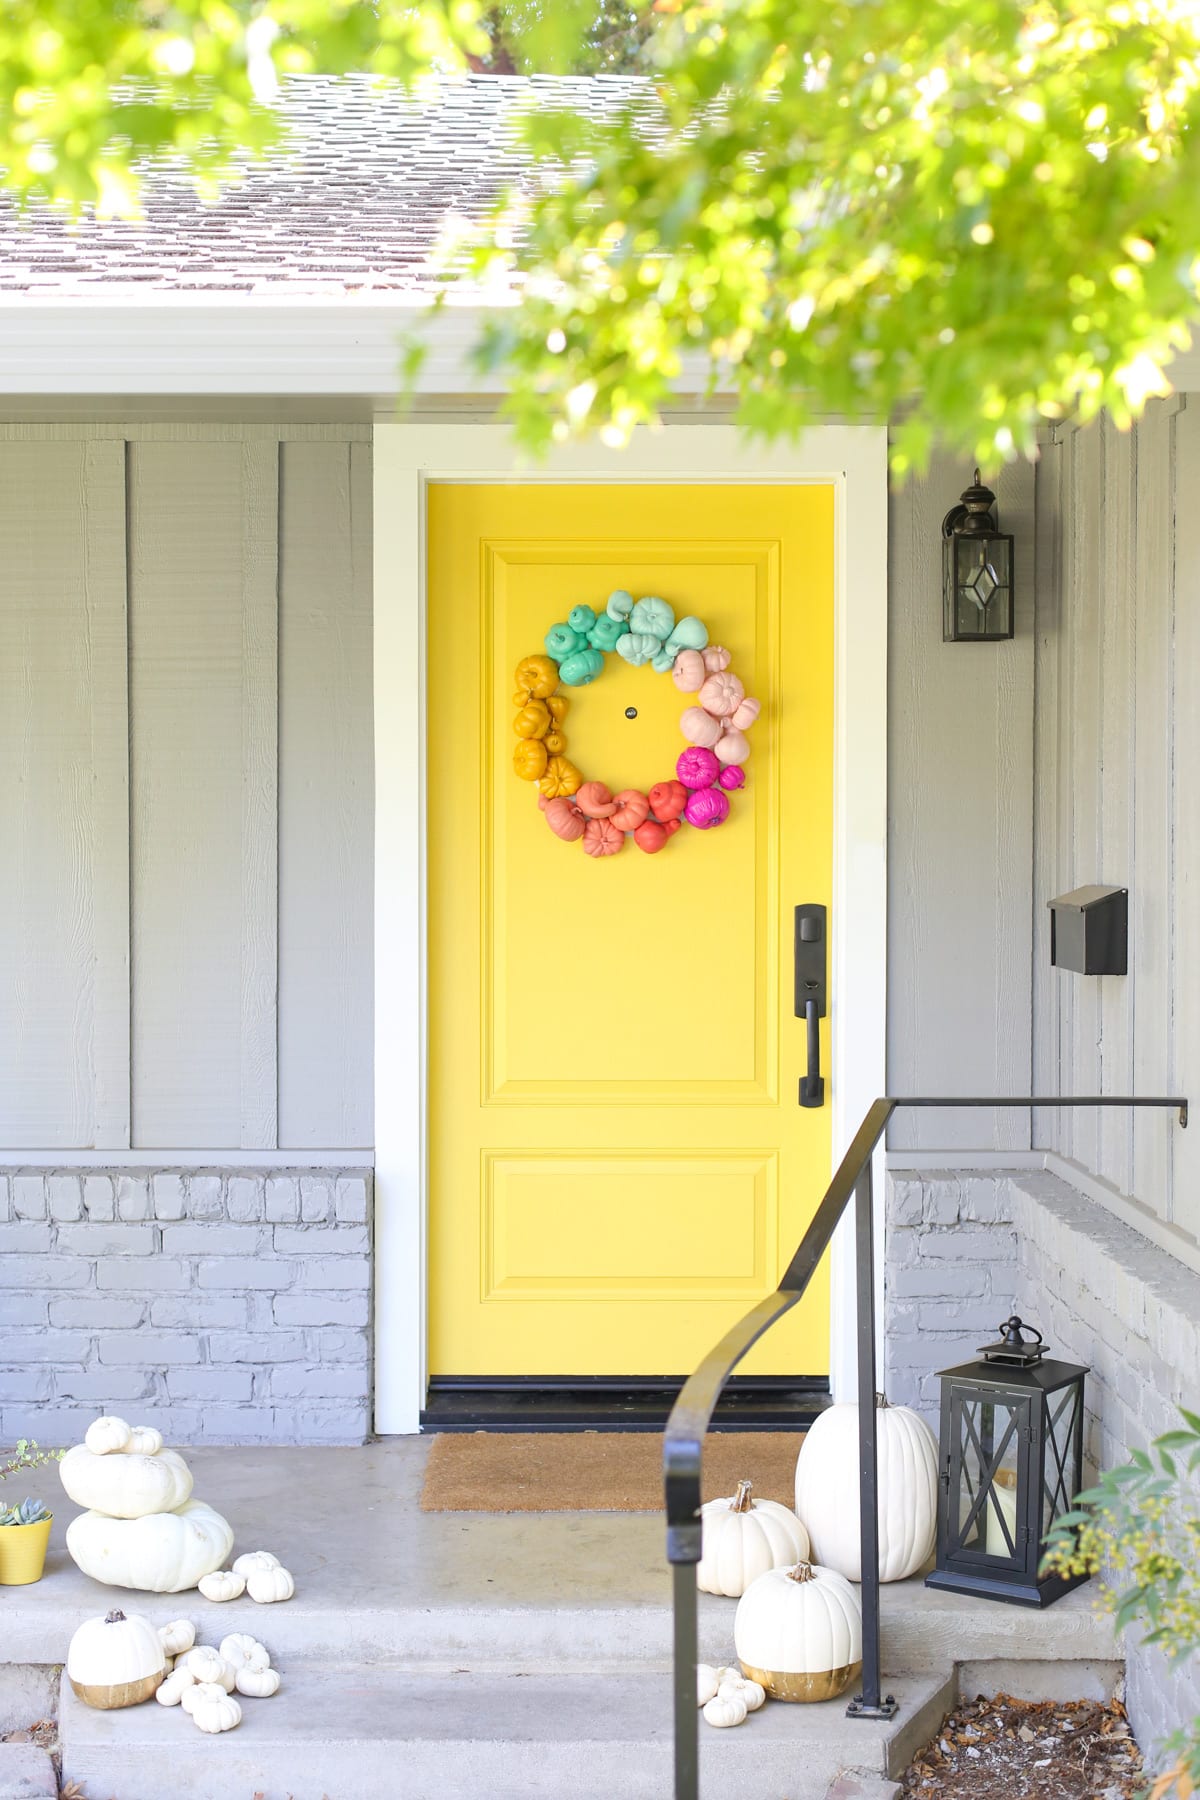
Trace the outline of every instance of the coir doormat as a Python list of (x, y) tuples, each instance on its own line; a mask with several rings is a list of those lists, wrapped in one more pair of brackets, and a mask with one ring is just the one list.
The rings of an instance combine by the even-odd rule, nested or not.
[[(438, 1435), (432, 1439), (420, 1504), (427, 1512), (659, 1511), (663, 1504), (661, 1436), (655, 1432), (495, 1433), (482, 1432)], [(739, 1479), (751, 1479), (755, 1497), (793, 1504), (795, 1464), (803, 1434), (799, 1432), (716, 1432), (707, 1437), (703, 1460), (704, 1500), (734, 1494)]]

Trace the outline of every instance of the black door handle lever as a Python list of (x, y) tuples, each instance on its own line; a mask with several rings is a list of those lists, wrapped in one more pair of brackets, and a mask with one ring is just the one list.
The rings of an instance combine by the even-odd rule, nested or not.
[(802, 1107), (821, 1107), (824, 1102), (824, 1080), (820, 1072), (819, 1016), (816, 999), (810, 997), (805, 1003), (805, 1013), (807, 1029), (807, 1074), (799, 1079), (799, 1102)]
[(825, 1083), (820, 1071), (820, 1047), (819, 1020), (826, 1014), (827, 962), (826, 907), (816, 903), (795, 908), (794, 965), (794, 1015), (805, 1018), (807, 1041), (807, 1073), (799, 1080), (799, 1104), (807, 1109), (824, 1105)]

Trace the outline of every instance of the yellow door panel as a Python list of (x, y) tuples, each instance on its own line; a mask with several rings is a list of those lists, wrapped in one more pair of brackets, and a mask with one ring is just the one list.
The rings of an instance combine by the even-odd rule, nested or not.
[[(805, 1028), (792, 1014), (792, 906), (830, 898), (832, 818), (833, 489), (823, 486), (434, 485), (428, 507), (430, 1082), (430, 1369), (435, 1375), (676, 1374), (689, 1371), (732, 1320), (776, 1284), (829, 1177), (829, 1113), (796, 1106)], [(549, 832), (535, 790), (512, 772), (514, 668), (577, 603), (601, 608), (615, 587), (663, 596), (679, 615), (698, 614), (763, 708), (729, 821), (708, 833), (685, 827), (654, 857), (634, 847), (598, 861)], [(594, 684), (568, 692), (567, 753), (587, 778), (643, 790), (674, 775), (684, 704), (669, 676), (609, 658)], [(746, 1368), (818, 1375), (828, 1367), (827, 1292), (822, 1281)]]

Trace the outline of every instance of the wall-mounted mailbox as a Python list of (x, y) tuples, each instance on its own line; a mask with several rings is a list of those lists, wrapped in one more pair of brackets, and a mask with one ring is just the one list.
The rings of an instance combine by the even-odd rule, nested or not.
[(1058, 967), (1090, 975), (1127, 974), (1128, 892), (1127, 888), (1092, 885), (1080, 888), (1050, 901), (1051, 919), (1051, 963)]

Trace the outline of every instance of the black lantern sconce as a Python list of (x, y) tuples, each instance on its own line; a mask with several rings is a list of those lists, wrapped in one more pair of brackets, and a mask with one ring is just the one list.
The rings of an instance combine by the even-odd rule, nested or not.
[(1085, 1368), (1045, 1358), (1041, 1335), (1014, 1315), (1001, 1326), (1002, 1341), (981, 1348), (978, 1361), (942, 1371), (936, 1567), (926, 1578), (927, 1585), (1029, 1606), (1045, 1607), (1088, 1577), (1038, 1574), (1044, 1541), (1056, 1518), (1070, 1509), (1081, 1484)]
[(980, 642), (1008, 640), (1014, 636), (1013, 537), (998, 530), (994, 493), (981, 483), (980, 471), (976, 468), (974, 484), (963, 493), (960, 503), (950, 510), (943, 521), (943, 639), (948, 642)]

